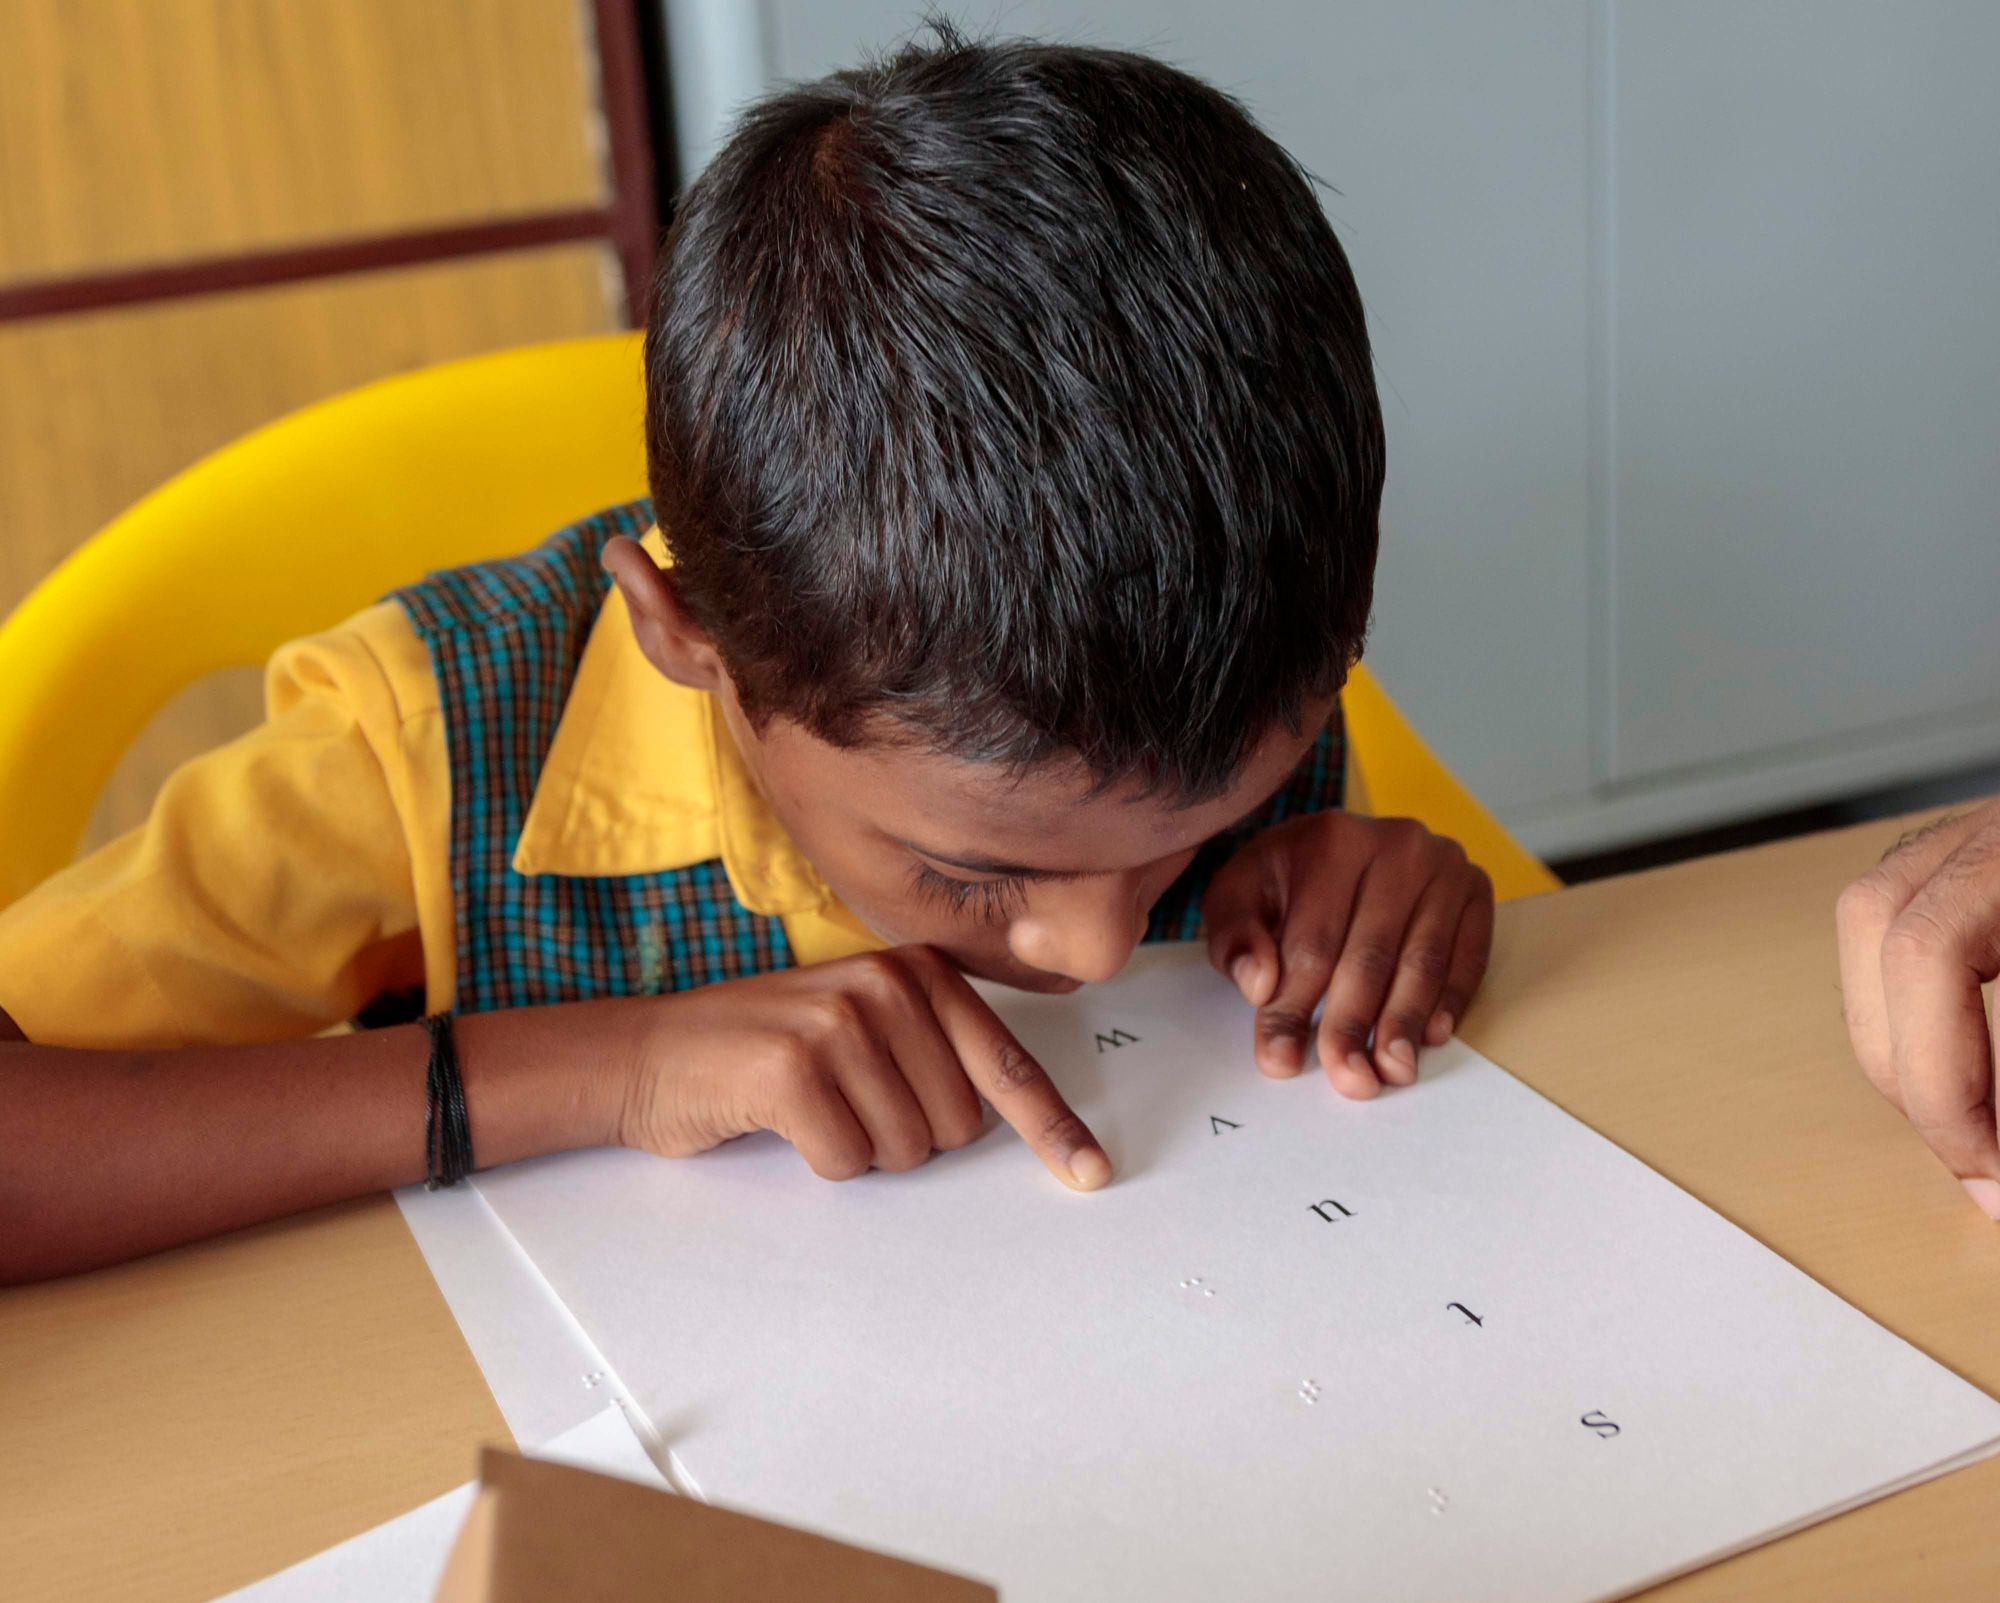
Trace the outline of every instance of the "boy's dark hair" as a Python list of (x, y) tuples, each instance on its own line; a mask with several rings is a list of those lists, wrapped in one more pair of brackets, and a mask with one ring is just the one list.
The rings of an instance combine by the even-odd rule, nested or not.
[(778, 93), (754, 106), (679, 206), (662, 258), (646, 350), (650, 481), (684, 604), (715, 640), (752, 720), (785, 715), (839, 745), (905, 737), (965, 758), (1022, 765), (1073, 753), (1102, 785), (1131, 778), (1186, 803), (1225, 791), (1256, 739), (1338, 685), (1359, 652), (1371, 603), (1384, 446), (1362, 309), (1347, 261), (1302, 170), (1224, 93), (1142, 55), (1019, 41), (970, 43), (934, 22), (935, 43)]

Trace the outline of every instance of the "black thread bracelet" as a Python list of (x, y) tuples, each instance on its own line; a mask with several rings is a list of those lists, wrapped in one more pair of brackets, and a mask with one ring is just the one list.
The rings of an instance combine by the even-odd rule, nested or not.
[(425, 1016), (422, 1021), (429, 1040), (427, 1079), (426, 1158), (428, 1191), (454, 1186), (475, 1170), (464, 1090), (457, 1056), (451, 1015), (442, 1013)]

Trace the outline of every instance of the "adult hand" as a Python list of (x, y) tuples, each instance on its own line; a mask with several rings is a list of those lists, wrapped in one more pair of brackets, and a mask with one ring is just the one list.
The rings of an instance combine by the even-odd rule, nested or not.
[(1980, 987), (2000, 976), (2000, 801), (1968, 814), (1943, 820), (1905, 838), (1878, 865), (1841, 893), (1837, 913), (1844, 1010), (1854, 1049), (1870, 1081), (1908, 1118), (1985, 1213), (2000, 1220), (2000, 1142), (1995, 1123), (1995, 1034)]

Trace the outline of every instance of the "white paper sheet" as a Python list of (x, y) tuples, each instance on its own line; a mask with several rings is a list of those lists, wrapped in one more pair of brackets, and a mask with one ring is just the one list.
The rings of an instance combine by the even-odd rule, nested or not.
[(517, 1443), (530, 1451), (587, 1419), (620, 1394), (617, 1377), (479, 1192), (470, 1184), (431, 1192), (418, 1185), (397, 1190), (395, 1198)]
[[(429, 1603), (474, 1494), (476, 1484), (469, 1482), (409, 1512), (220, 1599), (216, 1603), (420, 1603)], [(537, 1450), (534, 1455), (654, 1485), (663, 1485), (636, 1433), (617, 1407), (606, 1407)]]
[(1619, 1595), (2000, 1448), (1999, 1407), (1462, 1044), (1428, 1054), (1421, 1084), (1365, 1104), (1340, 1100), (1318, 1075), (1273, 1083), (1248, 1062), (1248, 1011), (1194, 952), (1146, 952), (1120, 980), (1067, 999), (993, 998), (1113, 1153), (1120, 1179), (1094, 1196), (1064, 1191), (1005, 1129), (913, 1172), (827, 1185), (774, 1137), (754, 1137), (681, 1163), (626, 1153), (572, 1154), (481, 1177), (486, 1195), (710, 1498), (997, 1581), (1010, 1603), (1109, 1598), (1591, 1599)]

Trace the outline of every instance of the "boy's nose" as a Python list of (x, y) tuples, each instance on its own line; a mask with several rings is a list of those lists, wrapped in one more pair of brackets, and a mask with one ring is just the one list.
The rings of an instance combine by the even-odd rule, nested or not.
[(1041, 888), (1031, 907), (1012, 921), (1007, 934), (1013, 957), (1036, 969), (1090, 984), (1111, 979), (1125, 966), (1146, 928), (1146, 909), (1139, 904), (1140, 878), (1123, 875)]

